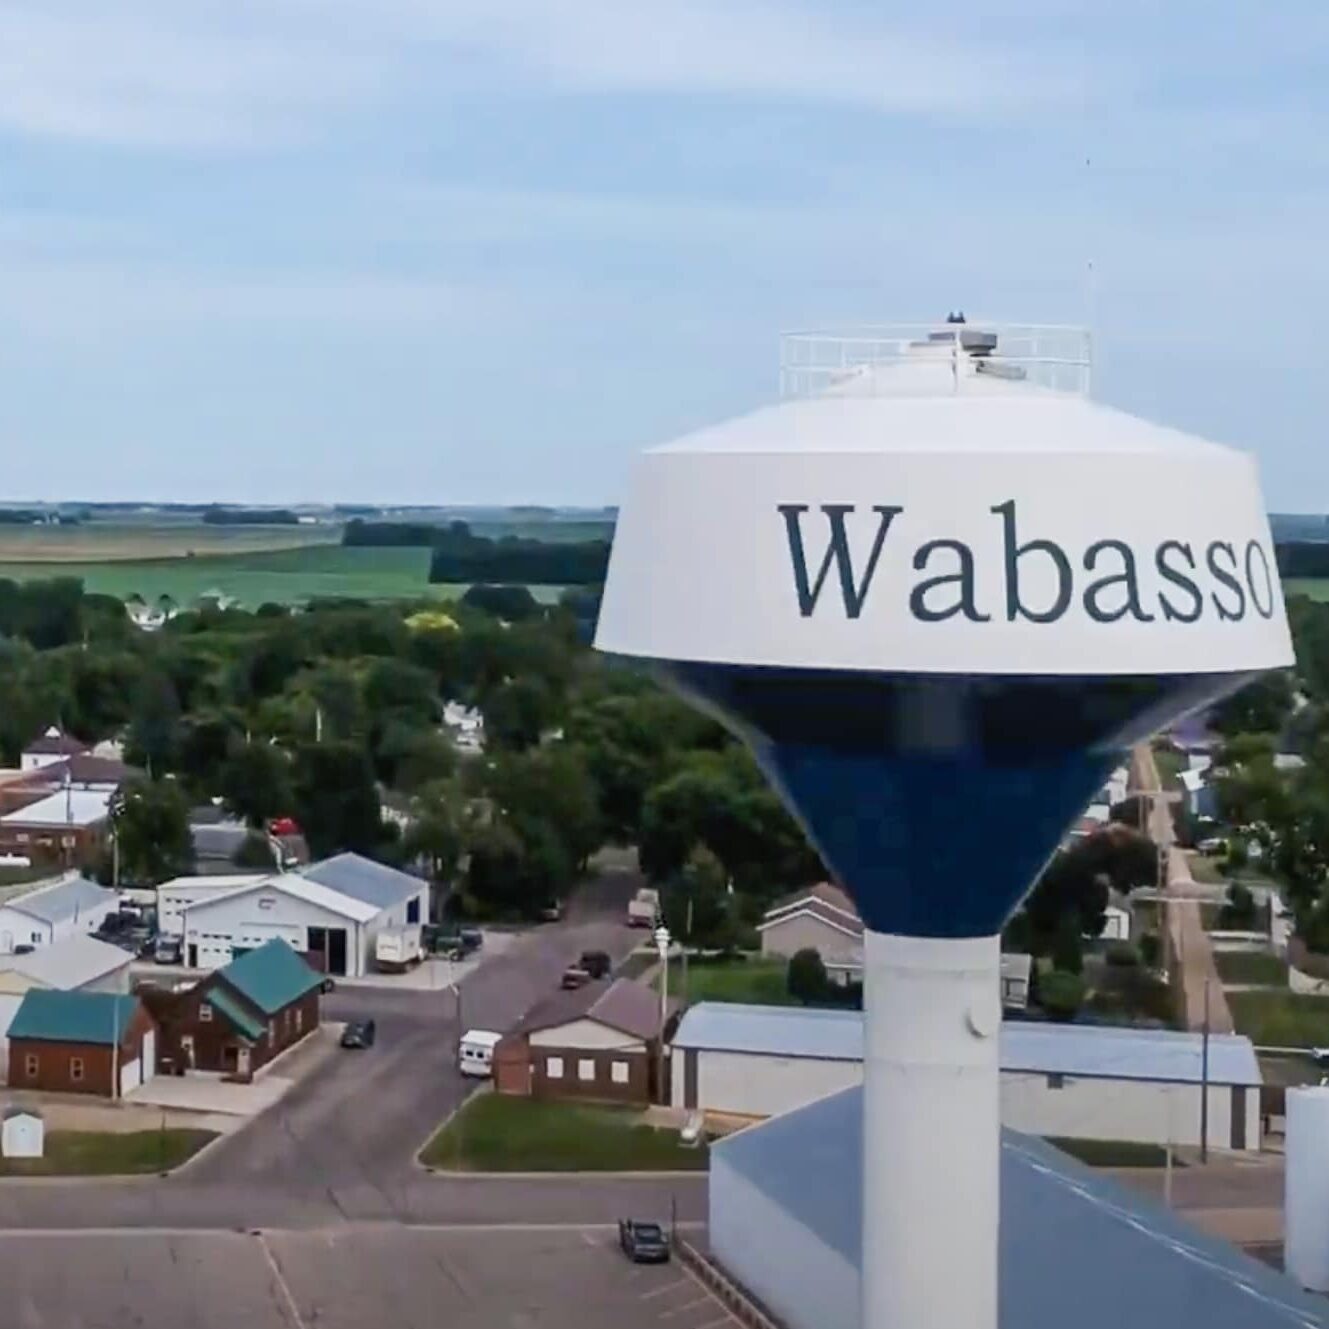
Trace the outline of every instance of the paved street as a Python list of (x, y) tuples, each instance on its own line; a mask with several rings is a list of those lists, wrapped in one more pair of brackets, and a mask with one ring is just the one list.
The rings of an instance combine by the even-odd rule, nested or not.
[(246, 1128), (218, 1142), (175, 1178), (119, 1181), (2, 1183), (3, 1228), (310, 1228), (346, 1222), (465, 1223), (613, 1221), (625, 1211), (667, 1213), (674, 1201), (682, 1218), (700, 1218), (704, 1208), (704, 1179), (668, 1181), (579, 1178), (493, 1180), (433, 1177), (415, 1165), (415, 1156), (436, 1125), (476, 1087), (455, 1069), (455, 1047), (461, 1026), (506, 1030), (535, 1002), (556, 987), (561, 970), (585, 948), (603, 949), (620, 959), (642, 938), (620, 922), (638, 878), (623, 866), (588, 881), (563, 922), (532, 930), (467, 975), (458, 993), (360, 987), (339, 989), (325, 1001), (326, 1016), (333, 1020), (374, 1017), (379, 1037), (371, 1050), (337, 1052)]
[(621, 1329), (726, 1329), (737, 1324), (717, 1301), (679, 1265), (632, 1266), (618, 1253), (614, 1233), (604, 1228), (444, 1231), (392, 1226), (328, 1228), (304, 1232), (224, 1233), (111, 1232), (18, 1234), (0, 1241), (0, 1284), (4, 1289), (4, 1329), (302, 1329), (364, 1329), (387, 1324), (396, 1329), (498, 1329)]

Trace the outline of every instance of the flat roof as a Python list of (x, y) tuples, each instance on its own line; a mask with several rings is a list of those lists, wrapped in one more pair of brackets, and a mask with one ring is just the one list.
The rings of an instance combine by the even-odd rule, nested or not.
[(108, 815), (111, 792), (102, 790), (71, 788), (53, 793), (0, 817), (0, 824), (21, 826), (50, 827), (87, 826), (105, 820)]
[(90, 936), (74, 935), (22, 955), (13, 955), (0, 958), (0, 970), (18, 973), (46, 986), (66, 990), (77, 989), (130, 965), (135, 957), (124, 949)]
[[(1203, 1037), (1197, 1033), (1107, 1025), (1065, 1024), (1012, 1020), (1002, 1025), (1000, 1056), (1002, 1071), (1123, 1079), (1199, 1083), (1203, 1076)], [(862, 1012), (702, 1001), (684, 1014), (673, 1041), (673, 1047), (813, 1059), (862, 1061), (863, 1049)], [(1208, 1080), (1214, 1084), (1258, 1086), (1263, 1080), (1251, 1040), (1241, 1035), (1212, 1035), (1209, 1040)]]
[[(1311, 1329), (1324, 1323), (1328, 1304), (1226, 1242), (1202, 1234), (1157, 1203), (1082, 1166), (1062, 1152), (1031, 1137), (1003, 1129), (1001, 1155), (1000, 1324), (1028, 1329), (1122, 1329), (1172, 1329), (1183, 1324), (1215, 1329)], [(711, 1192), (724, 1183), (716, 1164), (725, 1164), (857, 1271), (862, 1262), (862, 1090), (853, 1087), (713, 1143)], [(822, 1323), (789, 1329), (857, 1329), (856, 1324)], [(801, 1276), (797, 1252), (790, 1252), (789, 1278)]]
[(6, 897), (3, 902), (5, 906), (27, 915), (52, 924), (77, 918), (94, 910), (111, 907), (118, 904), (118, 893), (76, 873), (52, 882), (37, 883), (22, 893)]

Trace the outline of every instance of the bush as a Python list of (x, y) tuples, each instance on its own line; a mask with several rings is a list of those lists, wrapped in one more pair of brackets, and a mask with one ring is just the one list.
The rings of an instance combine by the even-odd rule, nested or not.
[(1105, 961), (1107, 965), (1118, 968), (1129, 968), (1138, 966), (1141, 962), (1141, 954), (1139, 949), (1129, 941), (1116, 940), (1109, 943), (1105, 951)]
[(1085, 986), (1081, 977), (1076, 973), (1055, 969), (1042, 976), (1039, 984), (1040, 1000), (1043, 1008), (1050, 1018), (1059, 1021), (1070, 1021), (1079, 1011), (1084, 1001)]
[(1235, 930), (1254, 930), (1258, 920), (1258, 906), (1250, 889), (1238, 882), (1233, 882), (1229, 888), (1227, 898), (1219, 914), (1220, 928)]
[(250, 831), (236, 850), (231, 861), (237, 866), (245, 868), (262, 869), (274, 868), (278, 866), (277, 859), (268, 836), (260, 832)]
[(1053, 969), (1076, 975), (1082, 972), (1083, 964), (1083, 942), (1075, 915), (1067, 914), (1059, 920), (1051, 951)]
[(1161, 959), (1161, 943), (1159, 935), (1153, 932), (1145, 932), (1141, 937), (1139, 946), (1140, 956), (1144, 964), (1152, 969), (1158, 967)]
[(799, 951), (790, 959), (787, 972), (787, 982), (789, 994), (805, 1004), (822, 1001), (826, 998), (830, 985), (822, 958), (815, 949), (806, 948)]

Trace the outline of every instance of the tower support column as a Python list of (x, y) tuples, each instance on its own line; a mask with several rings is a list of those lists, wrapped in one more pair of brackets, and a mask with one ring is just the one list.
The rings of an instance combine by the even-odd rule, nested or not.
[(864, 1011), (865, 1015), (862, 1329), (996, 1329), (998, 1312), (1000, 943), (998, 936), (956, 939), (906, 937), (865, 931)]

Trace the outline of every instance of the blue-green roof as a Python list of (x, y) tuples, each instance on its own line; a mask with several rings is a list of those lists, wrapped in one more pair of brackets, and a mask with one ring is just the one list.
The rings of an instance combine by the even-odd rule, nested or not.
[(221, 985), (214, 985), (208, 990), (205, 1000), (228, 1018), (238, 1030), (252, 1040), (257, 1040), (263, 1035), (264, 1024), (252, 1015)]
[(122, 1038), (138, 1006), (137, 997), (119, 994), (33, 988), (26, 992), (10, 1024), (8, 1038), (95, 1044), (112, 1046)]
[(218, 972), (224, 980), (265, 1014), (273, 1014), (321, 985), (322, 979), (284, 940), (274, 939), (238, 958)]

